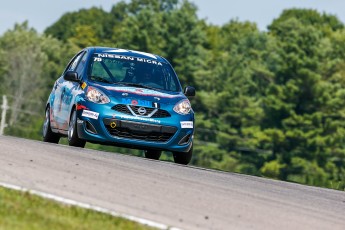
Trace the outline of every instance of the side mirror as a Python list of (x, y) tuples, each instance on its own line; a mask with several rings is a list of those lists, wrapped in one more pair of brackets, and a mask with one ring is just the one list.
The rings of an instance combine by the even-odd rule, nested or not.
[(76, 82), (80, 82), (80, 80), (78, 78), (78, 73), (74, 71), (67, 71), (64, 75), (64, 80), (69, 81)]
[(187, 86), (184, 91), (184, 94), (187, 96), (195, 96), (196, 92), (194, 87), (188, 86)]

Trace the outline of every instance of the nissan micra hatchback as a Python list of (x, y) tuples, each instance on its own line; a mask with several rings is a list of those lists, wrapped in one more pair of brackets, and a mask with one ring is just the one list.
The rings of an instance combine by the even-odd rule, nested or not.
[(91, 47), (82, 50), (74, 56), (60, 78), (56, 80), (46, 105), (45, 118), (43, 129), (43, 138), (44, 142), (58, 143), (60, 138), (67, 135), (69, 146), (84, 147), (86, 142), (120, 146), (144, 150), (146, 158), (159, 159), (162, 150), (172, 152), (176, 163), (188, 164), (192, 158), (194, 127), (194, 113), (186, 96), (195, 96), (195, 88), (187, 86), (182, 93), (181, 85), (174, 70), (167, 60), (157, 55), (136, 51), (113, 48)]

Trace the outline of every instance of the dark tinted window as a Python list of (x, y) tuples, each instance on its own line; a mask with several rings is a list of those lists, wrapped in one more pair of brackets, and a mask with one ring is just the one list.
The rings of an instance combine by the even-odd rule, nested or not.
[(82, 53), (81, 53), (77, 56), (75, 58), (71, 64), (70, 65), (68, 69), (70, 71), (75, 71), (78, 64), (80, 60), (84, 53), (83, 51)]
[(85, 52), (81, 55), (81, 59), (78, 65), (77, 64), (76, 72), (78, 72), (78, 74), (82, 74), (81, 73), (83, 70), (85, 66), (87, 57), (86, 52)]

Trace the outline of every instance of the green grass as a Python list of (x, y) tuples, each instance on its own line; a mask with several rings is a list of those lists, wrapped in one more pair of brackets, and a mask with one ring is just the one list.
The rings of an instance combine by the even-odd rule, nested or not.
[(154, 229), (135, 222), (94, 211), (77, 207), (62, 204), (30, 194), (27, 192), (21, 192), (0, 187), (0, 230), (11, 229), (11, 230), (42, 229), (52, 229), (56, 230), (61, 229), (76, 229), (80, 230), (87, 229), (118, 229), (116, 230), (125, 229)]

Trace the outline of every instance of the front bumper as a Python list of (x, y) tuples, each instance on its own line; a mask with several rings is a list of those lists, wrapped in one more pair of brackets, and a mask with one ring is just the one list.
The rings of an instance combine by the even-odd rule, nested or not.
[[(123, 146), (138, 149), (149, 149), (170, 151), (179, 152), (188, 152), (192, 146), (194, 130), (193, 128), (181, 128), (181, 122), (186, 121), (194, 121), (194, 117), (192, 114), (188, 115), (181, 115), (171, 112), (171, 117), (159, 118), (149, 118), (127, 115), (119, 112), (112, 109), (113, 105), (102, 105), (86, 102), (82, 105), (76, 107), (84, 109), (77, 110), (77, 121), (78, 137), (91, 142), (119, 146)], [(82, 116), (83, 110), (85, 109), (92, 111), (98, 111), (99, 113), (98, 119)]]

